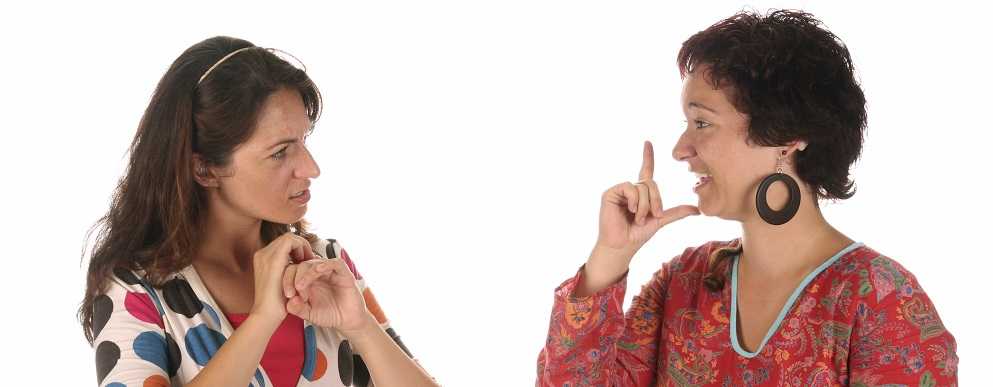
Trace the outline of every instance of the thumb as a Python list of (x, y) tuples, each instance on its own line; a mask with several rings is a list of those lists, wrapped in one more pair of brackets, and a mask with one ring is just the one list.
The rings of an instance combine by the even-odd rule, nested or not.
[(690, 205), (682, 205), (663, 210), (659, 218), (654, 218), (656, 227), (659, 228), (689, 216), (700, 215), (701, 213), (698, 207)]
[(289, 313), (297, 316), (303, 318), (307, 314), (309, 307), (305, 302), (303, 302), (301, 296), (297, 295), (288, 300), (286, 304), (286, 308)]

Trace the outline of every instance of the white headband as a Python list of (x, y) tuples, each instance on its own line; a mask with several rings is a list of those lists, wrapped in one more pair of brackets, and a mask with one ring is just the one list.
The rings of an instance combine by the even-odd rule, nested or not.
[[(197, 83), (197, 86), (217, 67), (225, 61), (236, 54), (243, 51), (255, 48), (261, 48), (257, 46), (248, 46), (236, 50), (224, 56), (209, 68), (205, 72), (199, 79)], [(263, 48), (265, 50), (274, 54), (283, 54), (292, 58), (300, 67), (298, 68), (305, 72), (306, 72), (306, 68), (300, 60), (291, 54), (281, 50), (272, 48)]]

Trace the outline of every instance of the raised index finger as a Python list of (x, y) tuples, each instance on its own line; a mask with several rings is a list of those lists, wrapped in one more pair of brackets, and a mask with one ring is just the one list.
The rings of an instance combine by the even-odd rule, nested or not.
[(654, 153), (652, 143), (649, 141), (645, 141), (644, 145), (643, 156), (643, 162), (639, 176), (639, 181), (650, 180), (652, 179), (654, 170)]

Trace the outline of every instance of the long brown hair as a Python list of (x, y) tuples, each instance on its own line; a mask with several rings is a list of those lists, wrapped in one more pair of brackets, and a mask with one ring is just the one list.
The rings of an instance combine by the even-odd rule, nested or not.
[[(255, 45), (245, 40), (219, 36), (202, 41), (188, 48), (175, 60), (160, 80), (142, 117), (130, 147), (128, 165), (114, 192), (109, 210), (90, 230), (89, 235), (99, 228), (89, 260), (85, 295), (78, 314), (88, 341), (92, 343), (93, 305), (116, 269), (141, 270), (147, 282), (158, 287), (172, 274), (191, 264), (200, 235), (201, 219), (207, 209), (207, 191), (195, 182), (192, 169), (194, 153), (199, 155), (208, 166), (226, 167), (235, 148), (251, 136), (264, 101), (281, 87), (299, 91), (312, 124), (318, 120), (322, 106), (320, 91), (305, 72), (266, 49), (256, 48), (244, 50), (228, 58), (215, 68), (198, 84), (201, 76), (223, 57), (236, 50)], [(265, 244), (288, 231), (294, 231), (312, 241), (317, 238), (306, 231), (306, 223), (302, 220), (292, 225), (274, 223), (262, 220), (261, 236)]]

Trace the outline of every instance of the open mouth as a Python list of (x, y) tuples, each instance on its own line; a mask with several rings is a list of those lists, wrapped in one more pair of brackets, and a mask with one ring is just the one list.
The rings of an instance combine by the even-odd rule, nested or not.
[(310, 197), (309, 189), (297, 192), (290, 196), (290, 200), (303, 204), (305, 204), (309, 201)]
[(698, 179), (698, 180), (694, 186), (694, 191), (696, 191), (708, 183), (712, 180), (712, 176), (706, 173), (694, 172)]

